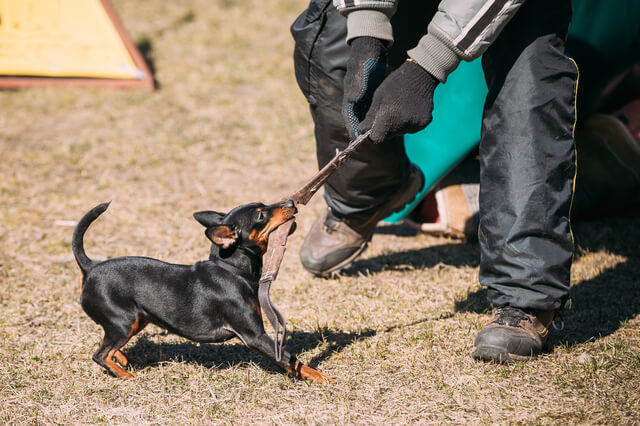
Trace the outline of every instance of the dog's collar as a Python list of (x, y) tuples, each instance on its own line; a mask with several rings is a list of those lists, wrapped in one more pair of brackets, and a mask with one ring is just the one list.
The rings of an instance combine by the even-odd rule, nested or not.
[[(236, 273), (236, 270), (242, 273), (246, 278), (250, 277), (254, 281), (258, 280), (262, 267), (262, 251), (257, 247), (250, 247), (234, 246), (227, 249), (214, 245), (212, 245), (209, 260), (214, 261), (216, 260), (222, 263), (228, 264), (230, 267), (235, 268), (234, 273)], [(226, 261), (226, 259), (231, 258), (236, 251), (243, 253), (247, 258), (250, 264), (250, 270), (249, 272), (236, 266), (232, 263)]]
[(211, 257), (210, 260), (211, 262), (220, 267), (235, 275), (239, 276), (250, 282), (254, 282), (259, 281), (257, 277), (251, 274), (246, 271), (228, 263), (217, 257)]
[(237, 250), (242, 251), (249, 254), (251, 259), (253, 259), (253, 257), (257, 258), (261, 258), (262, 254), (260, 248), (256, 247), (255, 248), (251, 247), (243, 247), (239, 246), (234, 249)]

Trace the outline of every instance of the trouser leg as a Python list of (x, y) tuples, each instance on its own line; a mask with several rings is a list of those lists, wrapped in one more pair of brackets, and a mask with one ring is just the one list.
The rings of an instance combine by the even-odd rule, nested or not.
[[(311, 114), (314, 122), (318, 164), (321, 168), (340, 150), (345, 148), (349, 140), (341, 112), (343, 93), (343, 80), (350, 49), (346, 44), (346, 20), (328, 0), (312, 0), (307, 10), (300, 15), (292, 25), (291, 30), (296, 43), (294, 54), (296, 78), (310, 105)], [(408, 176), (409, 163), (401, 137), (378, 145), (370, 144), (361, 145), (346, 164), (329, 179), (325, 186), (325, 199), (329, 207), (339, 216), (367, 215), (374, 211), (405, 182)], [(389, 53), (391, 67), (398, 66), (406, 57), (406, 51), (417, 43), (421, 35), (425, 33), (429, 18), (435, 11), (437, 1), (406, 0), (399, 3), (399, 8), (392, 20), (395, 41)]]
[(481, 251), (480, 282), (488, 288), (489, 301), (496, 306), (508, 305), (522, 308), (548, 310), (561, 308), (568, 296), (573, 244), (569, 219), (575, 172), (575, 153), (572, 133), (575, 121), (575, 96), (577, 81), (577, 66), (564, 52), (564, 39), (570, 16), (569, 0), (538, 0), (526, 3), (484, 55), (483, 64), (489, 90), (484, 113), (480, 151), (481, 166), (479, 243)]

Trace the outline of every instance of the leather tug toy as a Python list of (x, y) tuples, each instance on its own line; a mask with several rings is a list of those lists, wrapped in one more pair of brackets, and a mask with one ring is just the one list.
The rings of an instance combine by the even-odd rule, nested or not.
[[(258, 296), (259, 302), (269, 321), (275, 329), (274, 341), (276, 358), (280, 362), (287, 331), (285, 320), (278, 310), (272, 304), (269, 293), (271, 284), (276, 278), (286, 249), (287, 238), (295, 221), (295, 217), (275, 228), (269, 235), (267, 251), (263, 257), (263, 270), (260, 278)], [(301, 205), (306, 205), (313, 196), (324, 184), (335, 171), (344, 164), (363, 141), (368, 138), (370, 132), (366, 132), (350, 142), (344, 150), (337, 152), (333, 158), (304, 185), (285, 200), (292, 200), (296, 206)]]

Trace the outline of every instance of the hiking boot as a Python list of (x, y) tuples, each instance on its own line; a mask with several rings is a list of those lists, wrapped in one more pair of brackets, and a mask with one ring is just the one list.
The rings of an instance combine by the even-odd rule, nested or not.
[(327, 276), (349, 265), (365, 250), (368, 243), (378, 222), (389, 215), (402, 209), (409, 203), (413, 201), (416, 195), (422, 188), (424, 184), (424, 177), (421, 171), (413, 166), (405, 186), (391, 196), (387, 202), (372, 215), (364, 218), (358, 217), (339, 218), (330, 208), (314, 222), (302, 245), (300, 252), (300, 260), (305, 269), (317, 276)]
[(556, 311), (527, 311), (514, 307), (506, 306), (494, 309), (491, 321), (481, 329), (476, 337), (472, 354), (472, 358), (500, 363), (510, 363), (516, 361), (526, 361), (537, 356), (541, 353), (542, 347), (548, 335)]

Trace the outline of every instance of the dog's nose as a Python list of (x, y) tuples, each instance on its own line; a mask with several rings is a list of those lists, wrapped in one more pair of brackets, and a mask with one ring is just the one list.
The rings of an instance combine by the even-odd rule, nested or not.
[(292, 201), (294, 200), (288, 200), (285, 205), (288, 208), (294, 208), (295, 206), (294, 202)]

